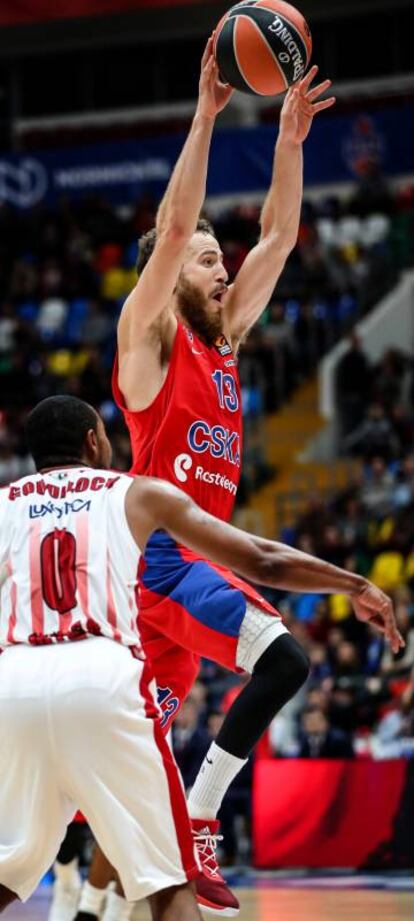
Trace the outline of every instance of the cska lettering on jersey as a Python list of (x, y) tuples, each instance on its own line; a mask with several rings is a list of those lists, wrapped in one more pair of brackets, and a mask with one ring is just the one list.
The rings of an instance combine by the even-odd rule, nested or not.
[(48, 495), (55, 500), (64, 498), (71, 493), (81, 493), (87, 490), (99, 491), (105, 488), (110, 490), (120, 478), (119, 476), (87, 476), (83, 475), (75, 480), (69, 480), (63, 484), (59, 485), (52, 483), (45, 483), (44, 480), (25, 480), (22, 486), (14, 485), (9, 486), (8, 500), (14, 501), (19, 498), (28, 496), (33, 494), (44, 495)]
[(189, 446), (191, 450), (199, 454), (209, 452), (212, 457), (217, 458), (223, 458), (239, 468), (240, 464), (240, 434), (236, 431), (232, 431), (225, 427), (220, 425), (210, 426), (205, 420), (197, 420), (189, 428), (187, 437)]

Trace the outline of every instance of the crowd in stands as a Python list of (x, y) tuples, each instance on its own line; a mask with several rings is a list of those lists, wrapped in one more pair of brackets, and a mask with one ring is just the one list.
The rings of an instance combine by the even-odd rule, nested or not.
[[(300, 695), (274, 720), (264, 744), (275, 757), (354, 757), (369, 753), (377, 757), (414, 754), (414, 380), (412, 356), (390, 352), (372, 369), (355, 337), (338, 373), (338, 406), (343, 444), (361, 462), (352, 487), (327, 505), (315, 496), (287, 539), (303, 549), (371, 576), (395, 601), (399, 626), (406, 639), (406, 648), (394, 658), (377, 635), (354, 619), (346, 597), (274, 596), (291, 630), (305, 647), (312, 663), (311, 677)], [(64, 200), (54, 212), (40, 207), (25, 214), (0, 206), (0, 486), (32, 470), (24, 440), (24, 424), (28, 411), (43, 397), (59, 392), (80, 396), (98, 408), (108, 427), (114, 449), (114, 466), (127, 471), (130, 464), (129, 439), (111, 393), (110, 379), (116, 339), (116, 325), (124, 299), (134, 285), (138, 237), (154, 224), (155, 205), (148, 197), (134, 210), (117, 212), (104, 201), (90, 198), (74, 204)], [(335, 199), (304, 205), (298, 243), (261, 323), (253, 330), (241, 352), (240, 368), (247, 439), (240, 501), (271, 475), (260, 435), (262, 415), (278, 408), (313, 369), (321, 355), (366, 311), (395, 278), (395, 271), (413, 258), (408, 239), (414, 216), (414, 193), (393, 200), (382, 186), (380, 204), (366, 187), (345, 208)], [(203, 756), (244, 680), (204, 661), (196, 687), (174, 724), (174, 746), (187, 788), (191, 786)], [(232, 279), (258, 235), (259, 208), (238, 205), (214, 221)], [(252, 768), (250, 761), (231, 789), (222, 812), (225, 857), (231, 862), (245, 842), (236, 818), (249, 823)]]

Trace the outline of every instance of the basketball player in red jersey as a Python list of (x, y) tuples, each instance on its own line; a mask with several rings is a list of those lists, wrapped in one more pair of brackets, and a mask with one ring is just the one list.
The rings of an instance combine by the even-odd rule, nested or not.
[[(140, 242), (137, 284), (125, 303), (118, 327), (118, 357), (114, 370), (114, 392), (129, 427), (133, 453), (133, 472), (162, 477), (186, 491), (205, 509), (223, 519), (230, 519), (239, 478), (242, 446), (242, 413), (236, 358), (239, 345), (266, 306), (297, 238), (302, 195), (303, 145), (315, 114), (333, 105), (334, 98), (318, 101), (330, 84), (329, 80), (311, 89), (317, 67), (288, 91), (281, 113), (272, 182), (262, 210), (260, 240), (247, 257), (233, 284), (229, 286), (221, 249), (210, 225), (198, 219), (205, 195), (209, 150), (216, 116), (230, 100), (232, 89), (220, 83), (210, 39), (203, 57), (198, 104), (192, 127), (158, 212), (156, 226)], [(197, 675), (200, 654), (208, 657), (231, 669), (248, 671), (253, 677), (229, 713), (215, 743), (207, 755), (190, 796), (189, 809), (205, 875), (197, 883), (200, 906), (228, 917), (238, 914), (239, 904), (222, 879), (213, 853), (219, 826), (216, 817), (223, 795), (275, 713), (299, 688), (308, 674), (306, 658), (272, 607), (254, 590), (231, 573), (201, 559), (160, 532), (150, 539), (141, 572), (141, 611), (144, 642), (154, 664), (166, 729)], [(259, 684), (263, 692), (253, 713), (248, 701)]]

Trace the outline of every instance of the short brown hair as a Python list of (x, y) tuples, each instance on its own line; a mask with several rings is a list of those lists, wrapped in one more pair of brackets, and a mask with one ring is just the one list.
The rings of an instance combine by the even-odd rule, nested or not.
[[(143, 235), (138, 242), (138, 257), (136, 265), (137, 274), (140, 275), (148, 261), (154, 250), (156, 242), (156, 228), (153, 228)], [(210, 234), (215, 237), (215, 233), (213, 227), (209, 221), (204, 218), (200, 218), (197, 223), (195, 232)]]

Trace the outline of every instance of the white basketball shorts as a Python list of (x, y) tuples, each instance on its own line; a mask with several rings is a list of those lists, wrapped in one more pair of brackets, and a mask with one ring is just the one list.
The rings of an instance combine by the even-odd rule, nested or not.
[(180, 775), (167, 742), (162, 736), (145, 663), (133, 657), (129, 649), (105, 638), (92, 638), (74, 643), (39, 647), (9, 646), (0, 657), (0, 882), (26, 901), (56, 857), (68, 823), (78, 808), (83, 812), (104, 853), (119, 873), (128, 900), (136, 901), (165, 888), (183, 883), (199, 874)]

